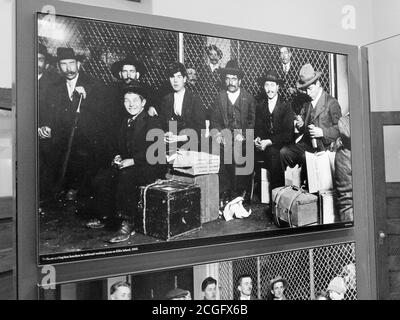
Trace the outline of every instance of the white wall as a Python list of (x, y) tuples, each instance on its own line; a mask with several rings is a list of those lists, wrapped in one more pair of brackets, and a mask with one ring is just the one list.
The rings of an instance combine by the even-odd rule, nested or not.
[(0, 87), (5, 88), (11, 88), (12, 84), (12, 52), (11, 48), (12, 44), (12, 0), (0, 0), (0, 42), (2, 45), (2, 50), (0, 50)]
[[(244, 1), (220, 0), (143, 0), (139, 3), (122, 0), (61, 0), (63, 1), (104, 7), (152, 14), (237, 27), (330, 41), (357, 45), (372, 42), (373, 32), (371, 21), (373, 0), (288, 0), (273, 1), (269, 0), (248, 0)], [(4, 72), (0, 72), (0, 87), (11, 88), (11, 36), (12, 14), (11, 5), (13, 0), (0, 0), (0, 40), (3, 45), (3, 49), (0, 53), (1, 68)], [(342, 22), (344, 17), (342, 10), (345, 5), (352, 5), (355, 10), (355, 29), (343, 29)], [(383, 0), (389, 2), (394, 6), (399, 7), (398, 0)], [(382, 29), (386, 21), (382, 15)], [(379, 16), (384, 14), (382, 10), (377, 10)]]

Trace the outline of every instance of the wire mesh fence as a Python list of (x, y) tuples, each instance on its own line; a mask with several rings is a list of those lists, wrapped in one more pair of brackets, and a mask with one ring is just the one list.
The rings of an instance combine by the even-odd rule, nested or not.
[(267, 299), (270, 291), (270, 280), (280, 275), (288, 281), (288, 286), (285, 292), (286, 298), (292, 300), (309, 300), (315, 298), (315, 293), (319, 291), (326, 291), (329, 283), (335, 276), (340, 276), (345, 279), (347, 290), (345, 296), (345, 300), (357, 300), (357, 292), (355, 268), (355, 243), (345, 243), (336, 245), (276, 253), (268, 255), (225, 262), (221, 262), (219, 268), (220, 294), (221, 300), (229, 300), (238, 298), (238, 281), (241, 275), (246, 274), (252, 278), (253, 282), (253, 294), (260, 299)]
[(165, 71), (169, 63), (178, 60), (178, 33), (164, 30), (92, 20), (59, 16), (55, 16), (51, 29), (42, 22), (47, 20), (45, 15), (39, 15), (39, 42), (46, 46), (51, 54), (55, 57), (57, 47), (69, 47), (74, 48), (75, 52), (85, 56), (82, 66), (84, 71), (108, 84), (116, 80), (113, 76), (110, 69), (113, 63), (124, 58), (129, 55), (133, 55), (144, 64), (146, 71), (141, 80), (145, 81), (155, 89), (159, 89), (164, 83), (166, 79)]
[[(276, 69), (286, 83), (280, 92), (285, 98), (289, 98), (287, 88), (295, 86), (301, 66), (306, 63), (311, 63), (315, 69), (322, 72), (321, 83), (326, 91), (330, 93), (330, 78), (331, 70), (329, 62), (329, 53), (311, 50), (292, 48), (291, 72), (284, 74), (281, 67), (279, 46), (271, 44), (210, 37), (204, 35), (183, 33), (183, 42), (179, 42), (179, 33), (173, 31), (93, 20), (60, 16), (55, 16), (52, 25), (46, 23), (47, 15), (39, 15), (38, 30), (40, 43), (44, 44), (52, 55), (56, 55), (57, 47), (72, 47), (77, 53), (85, 56), (83, 63), (83, 70), (107, 84), (116, 80), (111, 73), (110, 68), (113, 63), (129, 55), (133, 55), (144, 64), (147, 71), (140, 79), (146, 82), (155, 90), (162, 89), (168, 79), (165, 72), (168, 65), (174, 61), (183, 60), (187, 68), (195, 69), (198, 77), (196, 85), (190, 87), (200, 96), (207, 109), (211, 106), (217, 93), (221, 87), (220, 73), (211, 71), (206, 49), (207, 45), (214, 44), (223, 52), (219, 63), (223, 68), (230, 59), (236, 59), (245, 74), (242, 83), (242, 87), (257, 97), (263, 88), (257, 80), (269, 69)], [(183, 51), (183, 57), (178, 56)]]

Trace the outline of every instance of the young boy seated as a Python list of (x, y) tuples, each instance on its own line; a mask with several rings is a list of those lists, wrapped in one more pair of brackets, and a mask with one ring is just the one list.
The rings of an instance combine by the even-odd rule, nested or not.
[(95, 192), (97, 218), (88, 222), (86, 226), (90, 228), (103, 228), (105, 223), (112, 225), (117, 224), (119, 228), (118, 232), (108, 241), (115, 243), (127, 241), (134, 233), (134, 225), (140, 193), (139, 187), (150, 183), (154, 181), (158, 178), (158, 170), (156, 165), (150, 165), (146, 158), (147, 147), (153, 142), (146, 140), (147, 131), (159, 127), (157, 118), (149, 116), (147, 112), (144, 112), (147, 95), (145, 88), (139, 85), (126, 87), (123, 93), (123, 101), (126, 112), (126, 114), (121, 124), (118, 140), (113, 145), (113, 157), (110, 168), (106, 169), (95, 178)]

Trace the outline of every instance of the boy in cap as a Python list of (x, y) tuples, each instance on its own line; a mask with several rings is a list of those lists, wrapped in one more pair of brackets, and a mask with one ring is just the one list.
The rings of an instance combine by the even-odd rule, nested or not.
[(97, 217), (87, 223), (87, 227), (95, 229), (104, 227), (104, 222), (111, 224), (118, 223), (119, 229), (115, 235), (108, 242), (115, 243), (127, 241), (134, 233), (135, 216), (137, 215), (137, 206), (139, 198), (139, 187), (154, 181), (157, 177), (157, 169), (155, 165), (150, 165), (147, 161), (146, 157), (147, 147), (152, 143), (146, 140), (147, 132), (152, 129), (160, 127), (157, 119), (149, 116), (145, 111), (146, 99), (148, 95), (146, 89), (139, 85), (133, 85), (125, 88), (123, 92), (123, 104), (126, 111), (124, 116), (119, 135), (118, 143), (113, 151), (110, 168), (96, 177), (96, 207)]

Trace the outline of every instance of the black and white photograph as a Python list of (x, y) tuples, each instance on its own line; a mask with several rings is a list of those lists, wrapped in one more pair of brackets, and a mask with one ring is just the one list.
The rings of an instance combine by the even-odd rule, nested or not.
[(339, 245), (313, 248), (231, 260), (147, 273), (126, 275), (110, 278), (56, 285), (53, 289), (45, 286), (39, 287), (40, 297), (44, 300), (201, 300), (205, 301), (248, 300), (357, 300), (357, 287), (355, 261), (354, 243), (344, 243)]
[[(250, 319), (260, 314), (250, 301), (288, 300), (345, 300), (355, 305), (358, 300), (400, 300), (400, 175), (397, 169), (400, 159), (400, 99), (397, 87), (400, 82), (400, 2), (364, 0), (249, 1), (207, 0), (0, 0), (1, 49), (0, 59), (0, 300), (127, 300), (132, 313), (153, 317), (167, 315), (191, 318), (191, 312), (245, 315)], [(300, 308), (267, 308), (266, 316), (300, 314)], [(86, 308), (92, 314), (100, 307)]]
[(58, 15), (38, 14), (37, 56), (38, 66), (38, 197), (39, 251), (42, 263), (55, 263), (89, 257), (137, 253), (239, 240), (243, 236), (250, 238), (264, 237), (331, 225), (352, 226), (353, 220), (349, 97), (348, 93), (347, 56), (312, 50), (166, 30)]

